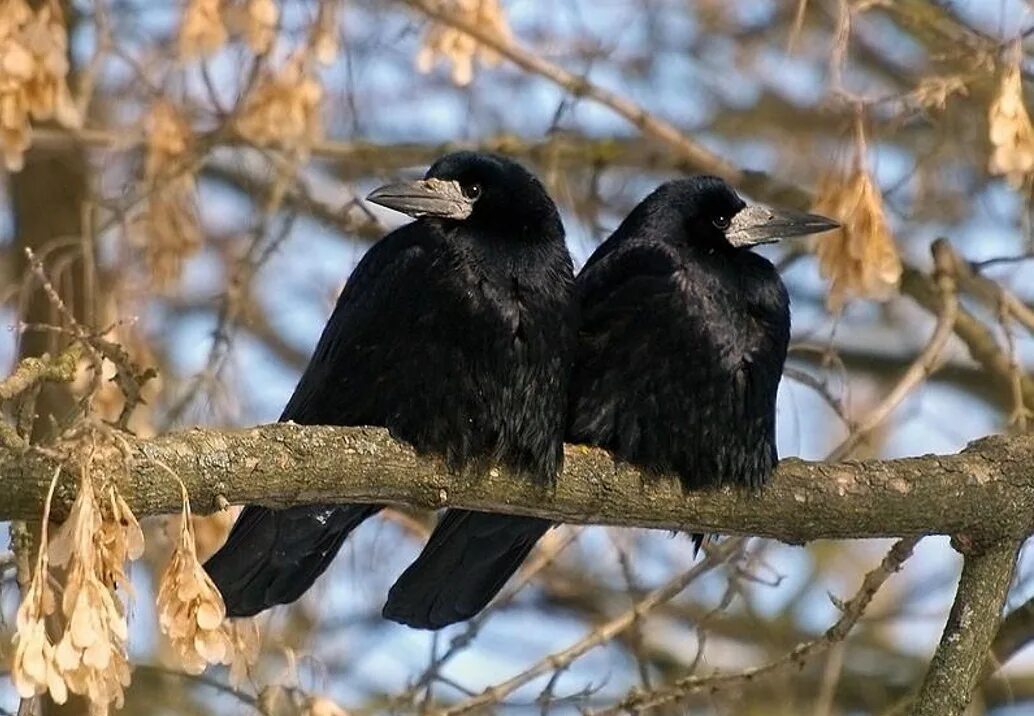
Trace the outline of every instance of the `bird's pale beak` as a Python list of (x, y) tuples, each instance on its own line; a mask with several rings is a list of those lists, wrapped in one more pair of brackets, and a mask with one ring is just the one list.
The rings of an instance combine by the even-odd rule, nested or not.
[(773, 210), (756, 204), (739, 211), (732, 219), (726, 233), (726, 238), (732, 246), (743, 247), (775, 242), (787, 238), (823, 232), (838, 228), (841, 224), (831, 219), (818, 215), (788, 210)]
[(406, 214), (415, 218), (424, 217), (446, 218), (459, 220), (467, 218), (473, 210), (474, 200), (464, 195), (459, 182), (431, 178), (429, 179), (388, 184), (378, 188), (367, 196), (366, 200)]

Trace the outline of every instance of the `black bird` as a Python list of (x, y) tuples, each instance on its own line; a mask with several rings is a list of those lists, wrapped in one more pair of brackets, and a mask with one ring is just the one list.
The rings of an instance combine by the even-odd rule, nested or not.
[[(572, 268), (558, 211), (539, 181), (521, 166), (500, 156), (460, 151), (437, 160), (421, 181), (386, 185), (367, 199), (419, 218), (389, 234), (368, 251), (345, 286), (308, 365), (280, 419), (303, 424), (383, 426), (422, 453), (438, 454), (453, 469), (476, 469), (497, 462), (545, 483), (554, 477), (561, 461), (566, 389), (574, 331), (568, 314), (573, 283)], [(349, 533), (383, 505), (310, 505), (281, 510), (246, 506), (224, 545), (204, 566), (224, 597), (229, 616), (246, 616), (299, 598), (328, 566)], [(416, 583), (415, 587), (449, 601), (433, 608), (463, 609), (480, 599), (495, 561), (524, 550), (526, 535), (545, 529), (543, 521), (452, 511), (435, 536), (448, 525), (482, 541), (472, 545), (462, 544), (464, 561), (449, 584)]]
[[(573, 270), (557, 208), (538, 181), (513, 164), (507, 180), (491, 187), (482, 181), (481, 215), (464, 232), (482, 255), (483, 274), (471, 282), (499, 309), (490, 315), (495, 327), (477, 330), (472, 324), (455, 327), (481, 346), (483, 360), (469, 366), (471, 380), (455, 387), (479, 405), (463, 414), (491, 436), (492, 457), (544, 486), (552, 483), (561, 465), (569, 373), (574, 349)], [(420, 555), (393, 584), (383, 610), (383, 617), (415, 628), (436, 629), (470, 618), (481, 611), (520, 565), (551, 523), (542, 519), (451, 509), (443, 515)]]
[(748, 206), (722, 179), (701, 176), (665, 183), (641, 202), (590, 258), (575, 281), (580, 317), (575, 363), (571, 380), (567, 441), (604, 447), (622, 460), (655, 473), (675, 474), (687, 490), (730, 484), (758, 487), (767, 480), (776, 464), (775, 403), (790, 334), (789, 296), (773, 264), (749, 249), (755, 245), (836, 228), (837, 223), (820, 216)]

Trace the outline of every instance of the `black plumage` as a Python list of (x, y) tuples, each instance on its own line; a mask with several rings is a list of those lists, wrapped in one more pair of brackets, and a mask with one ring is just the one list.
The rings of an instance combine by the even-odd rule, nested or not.
[[(479, 469), (498, 462), (546, 483), (556, 474), (562, 455), (563, 415), (573, 333), (569, 315), (572, 268), (558, 211), (537, 179), (513, 161), (494, 155), (460, 152), (443, 157), (430, 168), (424, 180), (384, 186), (369, 199), (420, 218), (386, 236), (366, 253), (344, 288), (309, 363), (281, 418), (303, 424), (382, 426), (423, 453), (440, 454), (453, 469)], [(247, 506), (223, 546), (204, 566), (224, 596), (229, 616), (245, 616), (297, 599), (329, 565), (345, 538), (362, 521), (382, 508), (378, 505), (310, 505), (281, 510)], [(522, 552), (525, 525), (542, 521), (455, 511), (446, 520), (504, 532), (512, 525)], [(414, 598), (477, 599), (469, 590), (486, 588), (454, 574), (451, 585), (416, 582)], [(495, 539), (486, 554), (478, 544), (465, 545), (461, 564), (475, 573), (505, 550)]]
[[(494, 190), (484, 187), (485, 214), (468, 229), (470, 242), (484, 248), (487, 282), (480, 285), (500, 305), (504, 319), (483, 352), (492, 362), (470, 368), (479, 380), (464, 389), (492, 397), (484, 412), (473, 419), (488, 423), (506, 450), (496, 450), (492, 457), (545, 486), (553, 481), (562, 461), (567, 387), (574, 342), (572, 313), (573, 270), (557, 208), (537, 180), (522, 170)], [(540, 519), (461, 510), (447, 510), (418, 557), (392, 586), (382, 612), (385, 618), (417, 628), (436, 629), (471, 617), (483, 609), (513, 573), (551, 523)]]
[(755, 244), (833, 228), (836, 224), (822, 217), (747, 206), (724, 181), (708, 176), (667, 182), (642, 201), (588, 260), (575, 282), (580, 321), (569, 403), (568, 442), (602, 446), (623, 460), (653, 472), (677, 475), (686, 490), (729, 484), (756, 487), (764, 483), (777, 463), (775, 402), (790, 335), (789, 294), (772, 263), (749, 249)]

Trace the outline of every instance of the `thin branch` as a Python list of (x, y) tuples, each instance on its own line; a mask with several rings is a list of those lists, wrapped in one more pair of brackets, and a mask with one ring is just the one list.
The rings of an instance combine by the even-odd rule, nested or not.
[(941, 355), (953, 332), (959, 309), (956, 282), (955, 256), (947, 242), (942, 239), (933, 244), (932, 249), (936, 266), (935, 280), (940, 294), (941, 306), (935, 330), (927, 344), (883, 401), (869, 413), (842, 443), (829, 454), (828, 460), (837, 461), (847, 458), (864, 438), (885, 421), (902, 401), (937, 369)]
[[(955, 334), (966, 346), (970, 355), (1001, 388), (1004, 394), (1010, 394), (1017, 380), (1024, 403), (1029, 407), (1034, 406), (1034, 381), (1027, 375), (1017, 376), (1014, 365), (989, 328), (965, 308), (960, 307), (955, 323)], [(935, 281), (914, 268), (906, 266), (902, 275), (900, 290), (930, 312), (935, 314), (940, 311), (941, 299)]]
[(0, 402), (10, 400), (42, 382), (70, 382), (74, 379), (78, 361), (82, 354), (83, 348), (81, 344), (73, 344), (65, 351), (53, 359), (47, 356), (24, 358), (12, 374), (0, 382)]
[(261, 713), (259, 701), (254, 697), (248, 694), (205, 674), (192, 674), (179, 670), (155, 664), (135, 664), (133, 667), (134, 671), (143, 672), (149, 672), (161, 677), (169, 677), (184, 681), (197, 683), (233, 697), (243, 704), (253, 708)]
[(606, 643), (647, 615), (650, 611), (674, 598), (696, 579), (721, 564), (743, 549), (746, 538), (727, 540), (714, 549), (709, 551), (706, 558), (691, 568), (650, 593), (630, 609), (608, 622), (594, 629), (586, 636), (566, 649), (548, 655), (517, 675), (499, 684), (490, 687), (477, 696), (437, 713), (441, 716), (457, 716), (500, 703), (507, 696), (535, 679), (552, 671), (561, 671), (587, 652), (602, 644)]
[(878, 566), (866, 574), (858, 591), (851, 599), (841, 605), (841, 616), (819, 639), (796, 646), (791, 652), (767, 664), (731, 674), (722, 674), (707, 676), (691, 676), (680, 679), (669, 685), (645, 694), (633, 693), (617, 704), (599, 713), (599, 716), (616, 714), (630, 710), (639, 712), (678, 700), (701, 690), (715, 691), (743, 685), (757, 679), (783, 670), (788, 667), (801, 664), (844, 640), (854, 625), (862, 616), (875, 595), (889, 577), (898, 571), (911, 554), (919, 538), (907, 538), (896, 542)]

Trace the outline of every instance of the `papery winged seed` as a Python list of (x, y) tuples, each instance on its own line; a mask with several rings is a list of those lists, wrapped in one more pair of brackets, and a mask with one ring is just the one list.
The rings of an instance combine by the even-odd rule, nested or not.
[(1022, 98), (1022, 85), (1019, 74), (1014, 68), (1010, 68), (1003, 76), (1000, 86), (996, 110), (1006, 117), (1015, 118), (1023, 111), (1025, 111)]
[(71, 617), (76, 607), (83, 585), (84, 577), (81, 563), (74, 563), (72, 570), (68, 573), (68, 577), (62, 597), (62, 613), (67, 617)]
[(24, 148), (11, 149), (9, 147), (4, 149), (4, 164), (6, 169), (10, 172), (19, 172), (24, 166), (24, 155), (23, 157)]
[(279, 13), (276, 3), (271, 0), (251, 0), (248, 7), (248, 11), (252, 20), (263, 25), (275, 25), (278, 19)]
[(201, 591), (201, 583), (191, 575), (179, 581), (176, 586), (176, 597), (179, 601), (186, 602), (191, 601), (200, 595)]
[(7, 137), (7, 144), (13, 143), (14, 135), (21, 135), (21, 129), (20, 128), (25, 118), (25, 109), (20, 95), (7, 94), (0, 101), (0, 123), (9, 130)]
[(81, 128), (83, 123), (82, 115), (74, 101), (66, 85), (62, 85), (58, 90), (54, 114), (56, 121), (63, 126), (67, 128), (76, 129)]
[(992, 121), (990, 127), (990, 139), (993, 144), (997, 146), (999, 150), (1007, 148), (1003, 146), (1014, 142), (1018, 135), (1018, 131), (1013, 123), (1002, 121)]
[(165, 608), (165, 606), (159, 603), (159, 612), (158, 619), (160, 628), (163, 632), (168, 634), (173, 625), (174, 620), (173, 616), (169, 610)]
[(13, 669), (12, 678), (16, 692), (20, 698), (25, 699), (31, 698), (38, 693), (42, 693), (42, 689), (46, 688), (27, 676), (23, 666), (16, 656)]
[(60, 673), (55, 668), (49, 668), (47, 674), (46, 681), (46, 685), (52, 699), (56, 704), (61, 705), (66, 703), (68, 696), (68, 690), (66, 682)]
[(24, 81), (32, 77), (35, 71), (35, 62), (31, 54), (21, 45), (15, 42), (10, 42), (6, 45), (0, 65), (0, 69), (12, 78)]
[(469, 85), (473, 77), (473, 64), (470, 58), (464, 57), (455, 61), (452, 76), (454, 83), (460, 86), (465, 86)]
[(167, 612), (168, 616), (167, 624), (163, 619), (163, 625), (164, 625), (170, 638), (185, 638), (193, 633), (195, 621), (190, 603), (181, 603), (174, 611)]
[(214, 630), (218, 628), (222, 622), (224, 617), (224, 612), (221, 608), (221, 605), (210, 602), (202, 602), (199, 606), (197, 612), (197, 623), (200, 628), (204, 630)]
[(229, 646), (224, 633), (219, 630), (203, 630), (198, 632), (194, 639), (194, 647), (198, 654), (209, 663), (222, 663), (226, 658), (229, 650)]
[(167, 635), (172, 639), (182, 639), (187, 638), (193, 633), (194, 629), (192, 623), (186, 619), (171, 619), (168, 624), (163, 624)]
[(35, 628), (41, 617), (39, 606), (41, 594), (41, 590), (44, 589), (40, 575), (34, 575), (18, 609), (16, 613), (16, 630), (18, 634), (29, 633)]
[(431, 72), (434, 66), (435, 54), (431, 48), (424, 46), (418, 53), (416, 57), (416, 67), (419, 72), (426, 74)]
[(120, 512), (120, 516), (125, 522), (127, 555), (130, 560), (136, 560), (142, 556), (144, 549), (144, 539), (141, 527), (134, 514), (120, 494), (115, 492), (115, 500)]
[(123, 643), (128, 640), (128, 627), (125, 617), (117, 613), (115, 614), (109, 614), (109, 628), (112, 635), (118, 640)]
[(18, 642), (15, 661), (21, 665), (20, 671), (32, 680), (38, 683), (44, 682), (48, 665), (46, 654), (47, 637), (42, 622), (38, 622)]
[(82, 655), (82, 651), (74, 646), (70, 634), (66, 632), (55, 648), (54, 653), (55, 665), (62, 671), (72, 671), (80, 665)]
[(324, 697), (317, 696), (310, 698), (307, 704), (305, 712), (305, 716), (348, 716), (348, 712), (343, 709), (336, 703)]
[(208, 663), (202, 658), (192, 655), (188, 658), (185, 658), (183, 662), (183, 668), (188, 674), (198, 675), (204, 672), (208, 665)]
[(331, 65), (336, 57), (339, 49), (337, 40), (330, 33), (324, 32), (320, 32), (317, 36), (315, 43), (315, 55), (318, 61), (325, 66)]
[(159, 588), (159, 592), (156, 601), (160, 610), (164, 610), (171, 601), (173, 596), (178, 589), (178, 584), (169, 575), (167, 571), (163, 576)]
[(103, 637), (96, 607), (81, 597), (76, 603), (68, 628), (68, 632), (74, 645), (79, 649), (83, 649), (95, 643)]
[(128, 687), (131, 683), (131, 672), (127, 661), (118, 653), (117, 658), (119, 667), (116, 675), (118, 679), (118, 683), (123, 686)]
[(217, 606), (217, 608), (222, 616), (221, 618), (225, 618), (225, 606), (221, 595), (214, 583), (205, 571), (197, 564), (196, 575), (197, 579), (203, 588), (203, 598)]
[(112, 649), (110, 644), (105, 641), (99, 641), (89, 647), (84, 651), (82, 660), (84, 665), (96, 670), (104, 670), (109, 666)]

